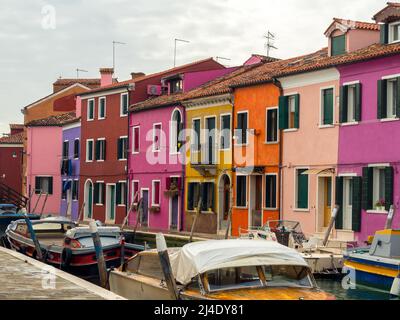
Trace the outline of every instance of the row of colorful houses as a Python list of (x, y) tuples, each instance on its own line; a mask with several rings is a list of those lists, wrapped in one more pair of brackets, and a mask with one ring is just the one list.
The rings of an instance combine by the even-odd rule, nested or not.
[[(229, 226), (232, 236), (238, 236), (241, 230), (261, 226), (270, 220), (281, 219), (299, 221), (307, 235), (322, 233), (328, 225), (333, 207), (340, 206), (334, 237), (340, 240), (362, 242), (384, 225), (390, 206), (398, 207), (400, 198), (399, 153), (396, 143), (400, 136), (400, 4), (390, 3), (374, 17), (375, 23), (335, 19), (325, 33), (328, 41), (327, 47), (311, 54), (283, 60), (254, 55), (241, 66), (228, 69), (211, 58), (154, 74), (133, 73), (131, 80), (120, 82), (113, 79), (113, 69), (102, 69), (98, 85), (90, 88), (78, 80), (69, 87), (80, 87), (81, 93), (70, 93), (68, 87), (45, 98), (47, 117), (26, 120), (26, 194), (32, 198), (31, 202), (48, 213), (66, 215), (76, 219), (97, 219), (109, 224), (122, 224), (129, 211), (129, 225), (139, 224), (143, 230), (190, 231), (199, 205), (201, 212), (196, 224), (196, 232), (212, 234), (224, 233)], [(136, 205), (141, 198), (144, 209), (139, 217)], [(48, 99), (53, 99), (53, 111), (49, 111)]]

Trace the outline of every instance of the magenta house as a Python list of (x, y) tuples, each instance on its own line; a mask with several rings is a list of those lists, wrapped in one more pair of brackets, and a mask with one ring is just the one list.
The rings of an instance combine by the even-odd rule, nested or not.
[(128, 174), (131, 199), (132, 203), (137, 203), (141, 198), (143, 202), (143, 213), (139, 217), (136, 210), (130, 217), (130, 225), (135, 225), (138, 221), (141, 228), (168, 231), (181, 231), (184, 225), (184, 206), (183, 183), (185, 168), (185, 156), (184, 143), (187, 139), (184, 135), (185, 121), (185, 113), (183, 107), (174, 103), (176, 95), (189, 91), (207, 82), (231, 72), (236, 68), (220, 68), (213, 70), (181, 73), (168, 76), (162, 79), (158, 95), (142, 103), (136, 104), (130, 107), (129, 134), (129, 140), (131, 144), (131, 150), (128, 162)]
[[(371, 52), (382, 52), (381, 56), (373, 59), (358, 63), (339, 66), (341, 89), (338, 172), (336, 198), (336, 202), (342, 207), (336, 228), (353, 232), (356, 241), (361, 245), (377, 231), (384, 228), (389, 209), (393, 205), (398, 211), (400, 203), (400, 54), (399, 32), (400, 28), (400, 11), (390, 5), (375, 16), (376, 21), (381, 24), (381, 43), (372, 47)], [(400, 228), (400, 215), (396, 214), (393, 227)]]

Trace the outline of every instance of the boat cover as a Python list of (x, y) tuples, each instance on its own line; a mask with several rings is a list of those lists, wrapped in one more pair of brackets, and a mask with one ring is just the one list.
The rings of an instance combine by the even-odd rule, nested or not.
[[(75, 239), (83, 237), (91, 237), (91, 231), (89, 227), (77, 227), (67, 231), (66, 236), (72, 239)], [(98, 232), (100, 236), (112, 236), (116, 237), (121, 235), (121, 231), (119, 227), (98, 227)]]
[(259, 240), (238, 239), (236, 240), (225, 240), (203, 241), (187, 244), (180, 250), (169, 255), (175, 279), (183, 285), (189, 284), (195, 276), (210, 271), (225, 268), (236, 267), (274, 265), (291, 265), (308, 267), (307, 263), (297, 251), (274, 242)]

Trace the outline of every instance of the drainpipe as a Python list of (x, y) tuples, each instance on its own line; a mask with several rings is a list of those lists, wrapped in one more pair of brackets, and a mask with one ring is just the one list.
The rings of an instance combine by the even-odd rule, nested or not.
[[(127, 126), (128, 130), (127, 139), (127, 153), (126, 170), (125, 168), (126, 173), (126, 175), (125, 173), (127, 183), (126, 206), (126, 211), (125, 215), (126, 219), (128, 219), (129, 219), (128, 214), (130, 211), (131, 206), (129, 194), (130, 194), (131, 185), (130, 183), (129, 174), (130, 160), (131, 152), (129, 152), (131, 144), (130, 143), (130, 119), (131, 113), (129, 112), (130, 100), (130, 95), (133, 90), (133, 87), (129, 86), (127, 89), (128, 97), (128, 105)], [(129, 227), (129, 221), (127, 220), (126, 223)]]
[[(279, 133), (279, 171), (280, 189), (279, 212), (280, 220), (284, 219), (283, 218), (283, 203), (284, 199), (283, 186), (283, 168), (282, 164), (283, 156), (283, 131), (278, 129)], [(281, 82), (276, 78), (273, 78), (273, 84), (279, 88), (280, 92), (280, 96), (283, 96), (283, 90)], [(279, 108), (278, 110), (278, 116), (279, 114)], [(278, 125), (279, 127), (279, 123), (278, 121)]]
[[(185, 230), (184, 226), (185, 220), (185, 185), (186, 179), (185, 178), (186, 170), (185, 172), (186, 164), (186, 149), (185, 149), (183, 158), (181, 180), (181, 188), (180, 192), (181, 194), (180, 199), (181, 197), (180, 206), (181, 210), (180, 211), (180, 221), (178, 231), (180, 232)], [(185, 107), (181, 105), (182, 107), (182, 117), (183, 127), (185, 131), (187, 129), (186, 125), (187, 125), (186, 121), (185, 112)], [(186, 139), (186, 132), (185, 134), (185, 141)], [(185, 146), (186, 148), (186, 143)]]

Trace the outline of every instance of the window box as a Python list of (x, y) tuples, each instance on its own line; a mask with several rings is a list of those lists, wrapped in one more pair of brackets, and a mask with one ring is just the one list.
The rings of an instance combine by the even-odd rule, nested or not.
[(153, 206), (149, 208), (149, 211), (152, 213), (160, 213), (161, 210), (159, 206)]

